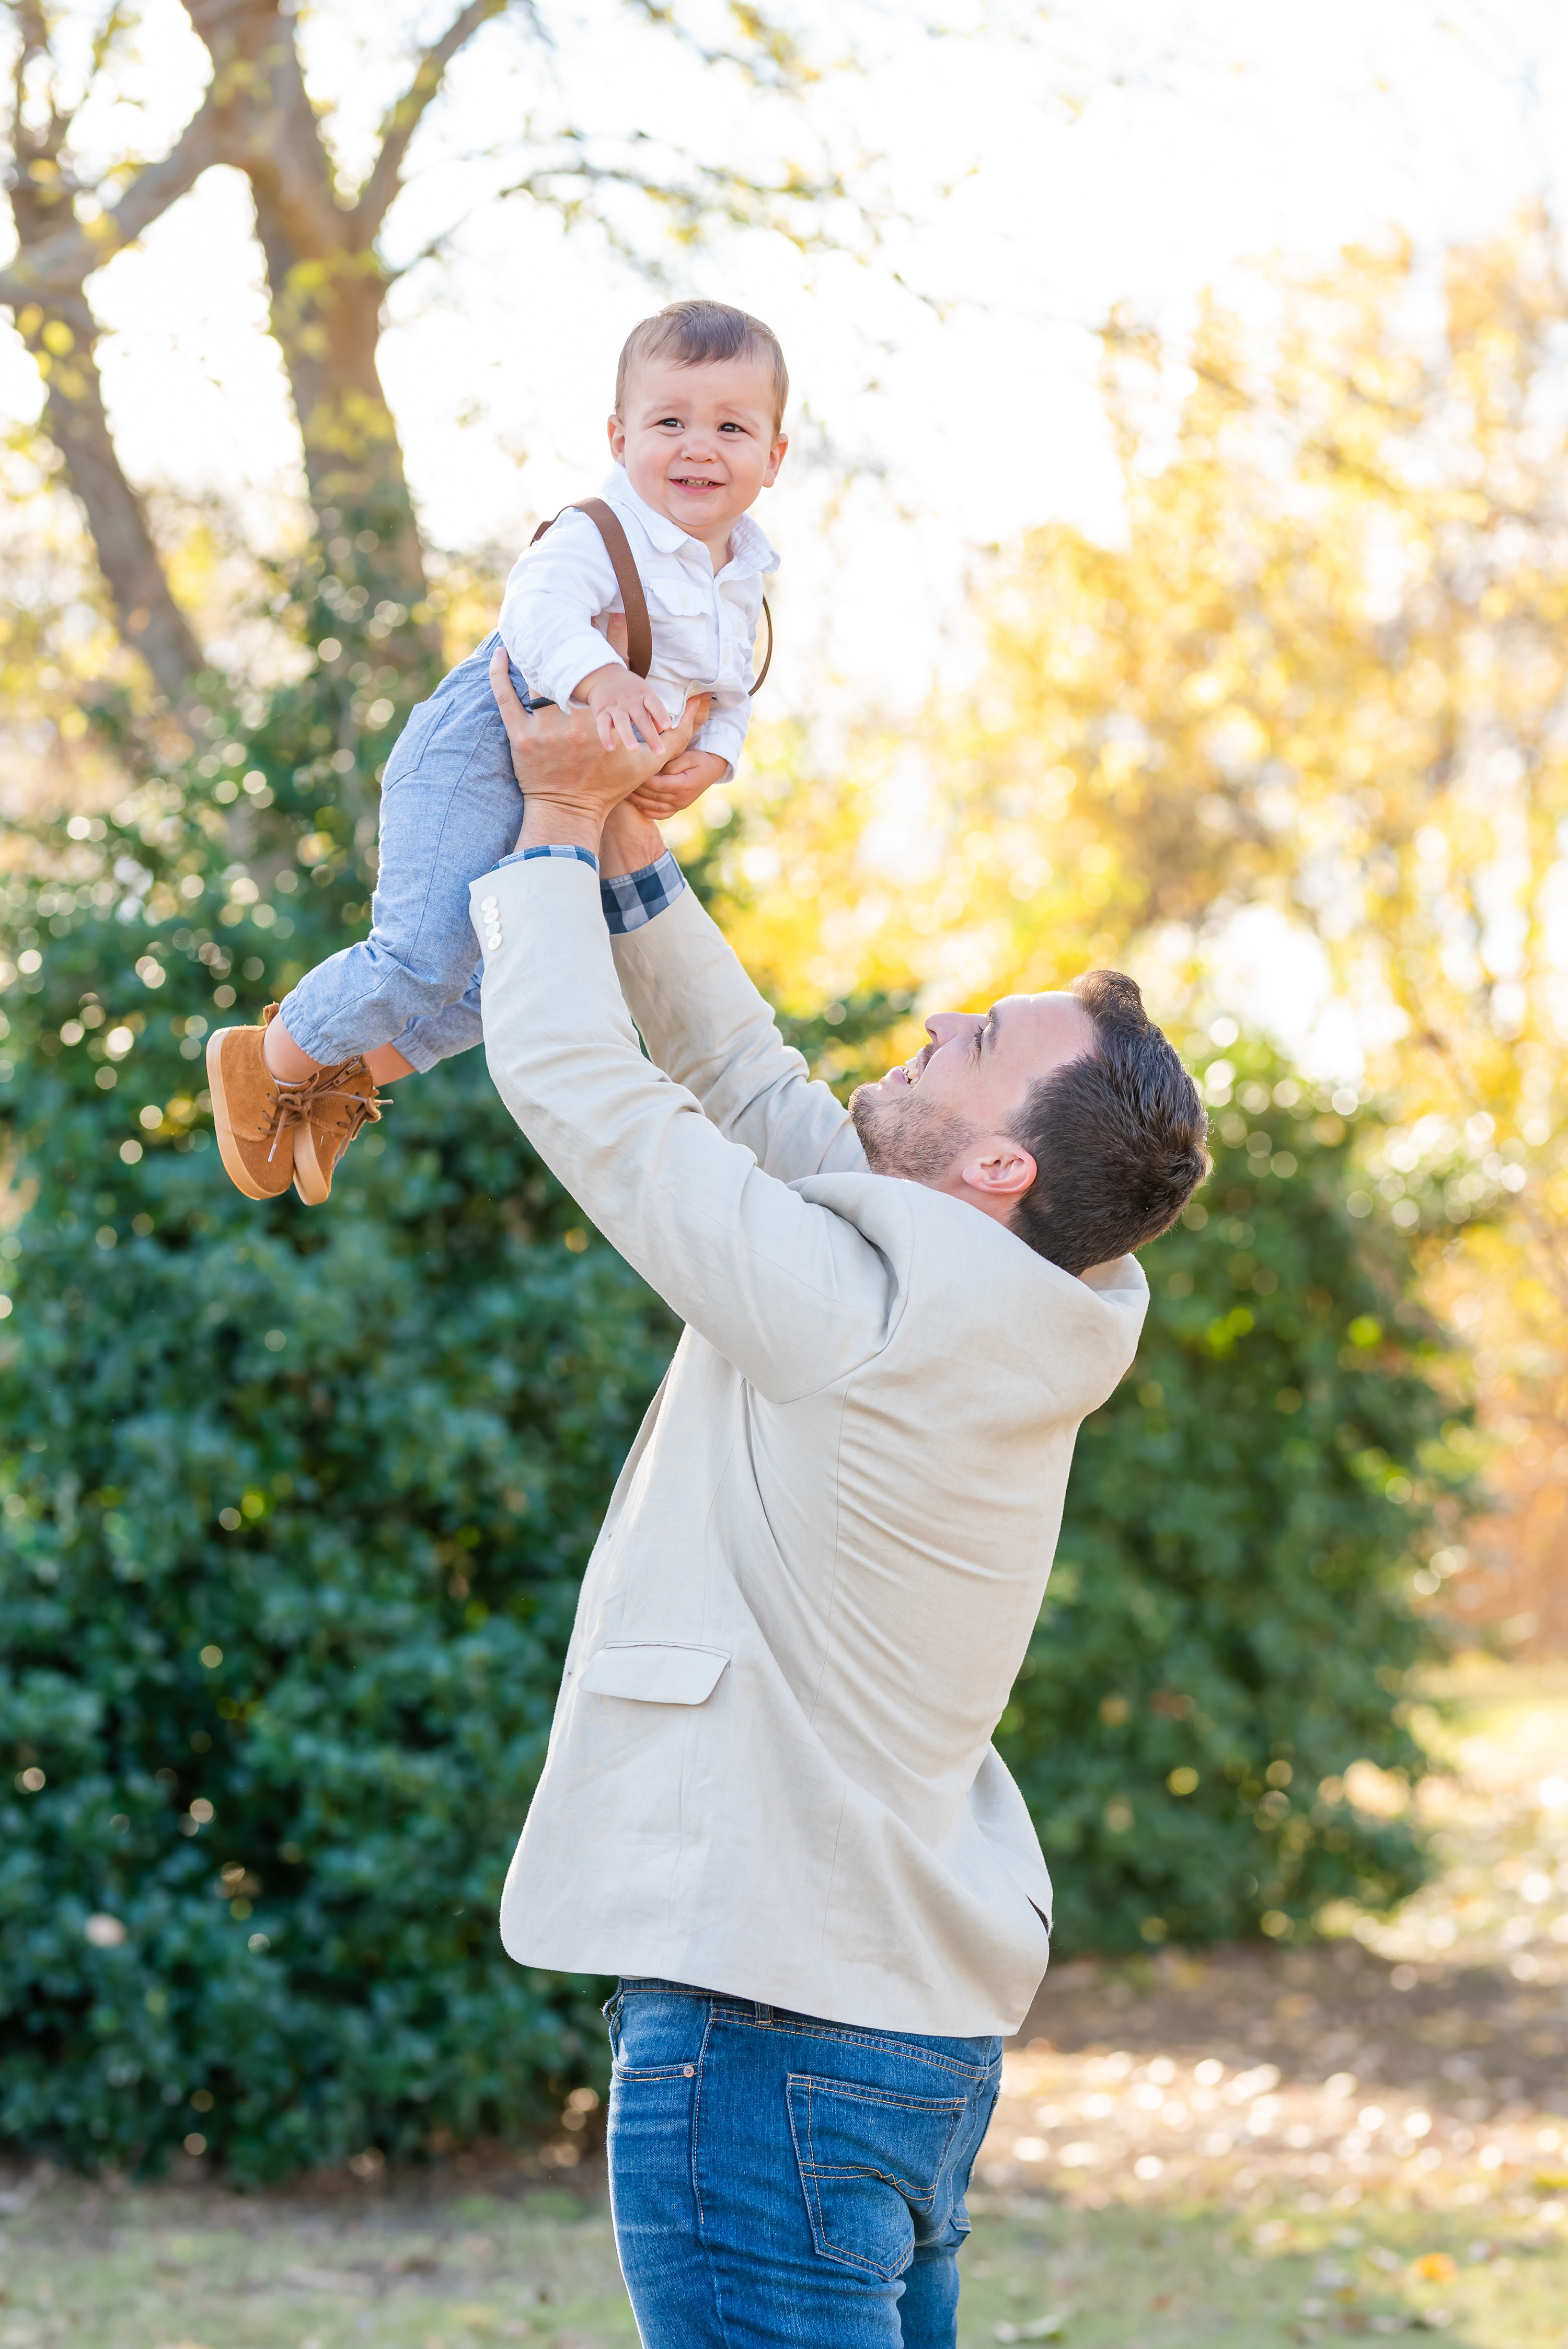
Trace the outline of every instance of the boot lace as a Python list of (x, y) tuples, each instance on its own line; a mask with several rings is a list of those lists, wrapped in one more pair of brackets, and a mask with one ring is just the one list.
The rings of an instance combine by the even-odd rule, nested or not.
[(278, 1084), (268, 1163), (274, 1157), (280, 1139), (305, 1124), (324, 1102), (332, 1102), (346, 1127), (343, 1146), (352, 1141), (366, 1122), (379, 1122), (384, 1108), (390, 1105), (389, 1097), (362, 1093), (339, 1082), (346, 1071), (341, 1068), (322, 1070), (313, 1077), (294, 1084)]

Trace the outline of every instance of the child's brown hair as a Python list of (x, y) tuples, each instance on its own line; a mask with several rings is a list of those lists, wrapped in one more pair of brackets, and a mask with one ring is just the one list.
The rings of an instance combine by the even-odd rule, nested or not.
[(619, 357), (615, 387), (615, 413), (623, 418), (631, 378), (637, 366), (654, 357), (668, 357), (680, 366), (712, 364), (748, 355), (760, 358), (770, 369), (773, 380), (775, 431), (781, 423), (789, 389), (789, 377), (780, 344), (771, 329), (756, 317), (728, 305), (700, 299), (679, 300), (633, 328)]

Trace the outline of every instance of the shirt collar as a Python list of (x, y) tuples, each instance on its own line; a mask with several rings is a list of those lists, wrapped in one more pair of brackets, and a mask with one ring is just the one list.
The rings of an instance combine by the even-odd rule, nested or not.
[[(679, 554), (690, 546), (707, 554), (691, 535), (647, 503), (634, 490), (623, 466), (615, 464), (602, 486), (600, 494), (619, 512), (636, 520), (655, 550), (664, 554)], [(724, 569), (740, 573), (768, 573), (779, 568), (779, 558), (765, 533), (748, 512), (738, 516), (731, 531), (731, 556)]]
[(664, 554), (677, 554), (690, 542), (688, 533), (642, 499), (632, 485), (623, 466), (615, 464), (601, 488), (601, 495), (623, 513), (634, 518), (655, 550)]

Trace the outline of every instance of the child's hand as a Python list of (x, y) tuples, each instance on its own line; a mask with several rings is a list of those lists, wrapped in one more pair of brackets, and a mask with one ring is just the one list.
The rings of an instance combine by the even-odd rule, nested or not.
[(591, 673), (574, 689), (573, 699), (584, 699), (594, 715), (599, 738), (605, 750), (614, 750), (617, 740), (629, 750), (639, 748), (638, 734), (650, 745), (672, 725), (666, 710), (645, 680), (618, 662)]
[(694, 802), (706, 791), (726, 778), (729, 762), (715, 754), (688, 750), (672, 758), (659, 772), (629, 795), (628, 804), (654, 821), (665, 821)]

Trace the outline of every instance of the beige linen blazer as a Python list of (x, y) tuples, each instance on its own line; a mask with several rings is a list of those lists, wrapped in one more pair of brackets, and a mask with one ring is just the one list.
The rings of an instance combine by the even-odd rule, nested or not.
[(779, 1036), (770, 1011), (691, 892), (612, 948), (591, 867), (553, 855), (505, 865), (473, 884), (474, 926), (485, 942), (482, 1012), (489, 1064), (502, 1097), (531, 1143), (600, 1230), (684, 1319), (686, 1328), (618, 1481), (583, 1586), (546, 1763), (505, 1887), (500, 1933), (512, 1957), (542, 1969), (667, 1978), (854, 2024), (944, 2036), (1007, 2033), (1022, 2021), (1047, 1960), (1050, 1879), (1025, 1804), (990, 1743), (1037, 1617), (1053, 1556), (1076, 1430), (1132, 1362), (1149, 1290), (1130, 1257), (1084, 1280), (1066, 1275), (974, 1207), (913, 1183), (871, 1174), (846, 1112)]

